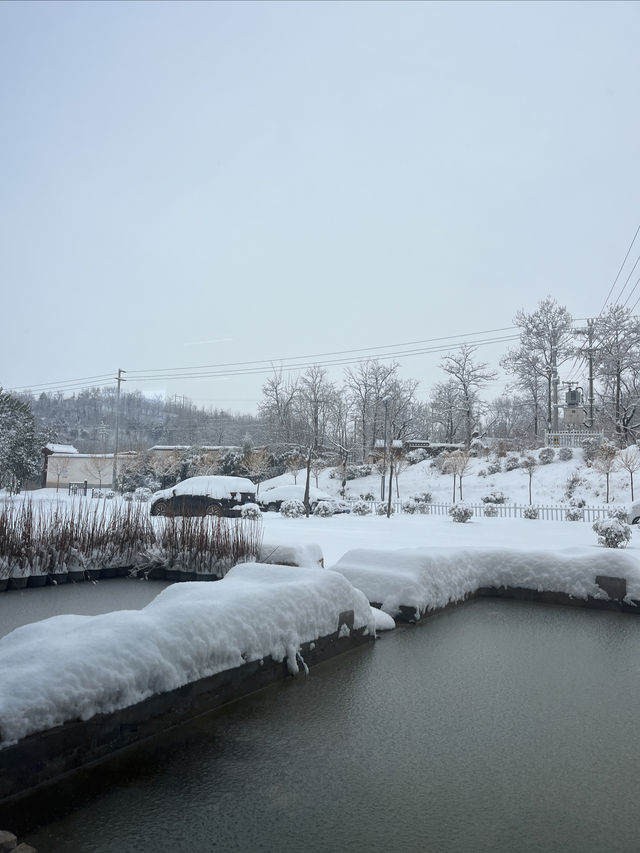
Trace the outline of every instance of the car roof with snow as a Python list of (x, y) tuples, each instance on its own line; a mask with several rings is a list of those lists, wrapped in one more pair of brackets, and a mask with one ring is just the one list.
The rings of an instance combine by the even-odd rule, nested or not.
[[(263, 503), (272, 500), (303, 500), (305, 489), (304, 485), (289, 484), (289, 485), (276, 486), (260, 492), (259, 498)], [(335, 497), (312, 486), (309, 487), (309, 498), (312, 500), (328, 500), (335, 501)]]
[(160, 498), (170, 498), (176, 495), (195, 495), (221, 499), (230, 498), (233, 493), (255, 493), (256, 487), (252, 481), (247, 478), (228, 476), (196, 476), (178, 483), (174, 486), (154, 493), (153, 500)]

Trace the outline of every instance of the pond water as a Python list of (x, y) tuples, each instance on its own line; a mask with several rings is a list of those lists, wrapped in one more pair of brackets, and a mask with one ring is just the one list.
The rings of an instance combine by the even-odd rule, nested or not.
[(121, 853), (125, 851), (263, 851), (319, 853), (387, 851), (449, 853), (550, 853), (629, 853), (638, 849), (640, 780), (636, 750), (640, 702), (640, 622), (634, 616), (518, 602), (481, 600), (382, 636), (376, 643), (315, 668), (309, 678), (287, 681), (182, 727), (115, 763), (61, 806), (56, 818), (25, 839), (43, 853)]

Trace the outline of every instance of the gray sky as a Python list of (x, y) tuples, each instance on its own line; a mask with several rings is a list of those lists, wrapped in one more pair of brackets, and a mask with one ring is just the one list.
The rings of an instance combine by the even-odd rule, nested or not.
[[(280, 359), (423, 340), (509, 327), (518, 308), (532, 309), (549, 293), (579, 318), (598, 315), (640, 219), (639, 3), (198, 2), (54, 3), (3, 2), (0, 6), (0, 273), (2, 284), (2, 352), (0, 384), (7, 388), (48, 385), (128, 370), (130, 388), (188, 396), (198, 403), (253, 412), (266, 374), (136, 382), (142, 371), (255, 361), (279, 363)], [(443, 376), (437, 367), (441, 354), (399, 356), (404, 375), (421, 379), (423, 396)], [(477, 355), (495, 366), (507, 343), (482, 348)]]

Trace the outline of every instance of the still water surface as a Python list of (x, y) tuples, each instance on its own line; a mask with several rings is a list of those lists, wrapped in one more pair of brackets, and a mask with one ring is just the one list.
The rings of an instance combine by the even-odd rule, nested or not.
[(373, 645), (313, 669), (310, 677), (273, 687), (168, 735), (118, 766), (97, 794), (74, 798), (75, 809), (25, 839), (43, 853), (258, 851), (319, 853), (387, 851), (449, 853), (528, 853), (534, 851), (573, 853), (631, 853), (640, 849), (640, 774), (637, 749), (640, 714), (640, 621), (634, 616), (515, 602), (482, 600), (385, 635)]

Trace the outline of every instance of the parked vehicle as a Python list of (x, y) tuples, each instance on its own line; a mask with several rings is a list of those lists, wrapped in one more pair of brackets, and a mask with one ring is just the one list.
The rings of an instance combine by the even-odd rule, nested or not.
[(638, 524), (640, 521), (640, 502), (634, 502), (631, 506), (628, 516), (628, 520), (629, 524)]
[[(305, 485), (285, 485), (271, 488), (260, 492), (257, 503), (265, 511), (279, 511), (282, 503), (288, 500), (297, 500), (303, 503), (305, 490)], [(347, 513), (351, 510), (349, 504), (314, 487), (310, 487), (309, 498), (311, 511), (314, 511), (319, 502), (328, 502), (334, 505), (334, 513)]]
[(150, 513), (154, 516), (216, 516), (239, 517), (241, 504), (256, 503), (256, 486), (247, 478), (228, 476), (197, 476), (185, 480), (172, 487), (154, 493), (151, 500)]

